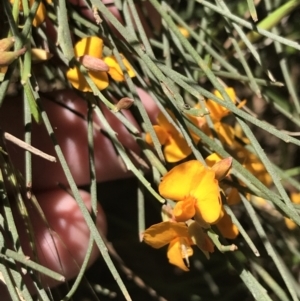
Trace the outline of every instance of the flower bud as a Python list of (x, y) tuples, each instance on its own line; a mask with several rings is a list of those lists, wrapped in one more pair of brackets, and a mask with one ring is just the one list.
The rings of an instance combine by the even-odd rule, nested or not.
[(15, 38), (13, 37), (8, 37), (10, 38), (5, 38), (0, 40), (0, 52), (6, 51), (10, 49), (13, 45), (15, 41)]
[(26, 52), (26, 48), (24, 46), (22, 49), (15, 51), (6, 51), (0, 52), (0, 67), (6, 66), (10, 65), (13, 61), (21, 55), (25, 53)]
[(229, 157), (215, 163), (211, 168), (215, 171), (215, 178), (219, 181), (221, 181), (229, 172), (232, 165), (232, 157)]
[(126, 97), (125, 97), (121, 99), (120, 100), (115, 106), (114, 105), (113, 112), (118, 112), (123, 109), (129, 109), (132, 105), (134, 101), (133, 99)]
[(88, 55), (84, 55), (80, 57), (79, 56), (78, 60), (84, 67), (91, 71), (102, 71), (106, 72), (109, 70), (109, 66), (101, 59)]
[(177, 27), (180, 32), (185, 38), (189, 38), (190, 36), (190, 35), (189, 31), (185, 28), (181, 26), (177, 26)]
[(48, 60), (53, 57), (53, 54), (50, 53), (44, 50), (44, 49), (33, 48), (31, 49), (32, 57), (32, 61), (35, 62), (39, 62)]

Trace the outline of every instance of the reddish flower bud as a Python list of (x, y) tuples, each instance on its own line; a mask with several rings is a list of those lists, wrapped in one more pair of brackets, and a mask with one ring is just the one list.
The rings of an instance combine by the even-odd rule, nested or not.
[(125, 97), (121, 99), (120, 100), (114, 107), (113, 112), (118, 112), (123, 109), (129, 109), (132, 105), (134, 101), (133, 99), (126, 97)]
[(80, 57), (79, 56), (78, 60), (84, 67), (91, 71), (103, 71), (107, 72), (109, 69), (109, 67), (102, 59), (98, 58), (88, 55), (84, 55)]
[(229, 157), (224, 159), (220, 161), (219, 161), (212, 166), (212, 170), (216, 171), (215, 172), (215, 178), (219, 181), (221, 181), (228, 173), (229, 172), (232, 165), (232, 157)]

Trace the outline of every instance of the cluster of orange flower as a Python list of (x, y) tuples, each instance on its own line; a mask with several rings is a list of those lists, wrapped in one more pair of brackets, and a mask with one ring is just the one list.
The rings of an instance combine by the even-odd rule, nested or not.
[[(160, 194), (165, 198), (173, 200), (176, 204), (170, 214), (169, 220), (153, 225), (144, 232), (144, 241), (156, 249), (169, 244), (167, 255), (170, 262), (183, 270), (187, 270), (188, 257), (193, 254), (192, 245), (197, 245), (208, 258), (209, 253), (214, 252), (214, 245), (205, 231), (214, 224), (222, 236), (233, 240), (239, 233), (237, 226), (233, 224), (230, 217), (226, 212), (222, 204), (221, 193), (228, 205), (238, 204), (240, 200), (237, 188), (227, 187), (220, 181), (230, 173), (232, 158), (222, 159), (215, 153), (206, 158), (206, 166), (196, 160), (190, 160), (174, 167), (163, 177), (159, 187)], [(247, 150), (237, 141), (243, 141), (246, 145), (248, 140), (243, 137), (236, 139), (234, 127), (222, 122), (222, 118), (228, 115), (231, 111), (211, 100), (207, 100), (205, 104), (208, 110), (216, 132), (223, 145), (228, 148), (232, 155), (267, 186), (271, 185), (271, 179), (264, 166), (256, 156)], [(157, 119), (158, 125), (153, 126), (159, 140), (162, 145), (166, 161), (174, 163), (187, 158), (192, 152), (185, 139), (167, 119), (161, 112)], [(191, 117), (192, 121), (207, 135), (212, 137), (212, 133), (206, 122), (206, 117)], [(227, 88), (226, 91), (234, 104), (236, 98), (233, 88)], [(201, 139), (191, 132), (194, 142), (198, 143)], [(146, 134), (146, 142), (153, 144), (150, 135)], [(214, 91), (215, 96), (222, 99), (220, 92)], [(237, 107), (242, 107), (246, 101), (242, 101)]]
[[(100, 90), (105, 89), (109, 84), (108, 73), (114, 81), (124, 81), (125, 79), (122, 69), (114, 56), (107, 56), (103, 58), (102, 54), (103, 48), (103, 40), (96, 36), (90, 36), (80, 40), (75, 44), (74, 49), (75, 58), (86, 68), (91, 79)], [(91, 92), (92, 90), (82, 73), (76, 65), (75, 67), (68, 70), (66, 74), (67, 78), (74, 88), (84, 92)], [(41, 1), (31, 24), (35, 27), (40, 26), (45, 20), (47, 14), (45, 6)], [(120, 55), (123, 63), (129, 76), (134, 78), (135, 73), (132, 67), (126, 58), (125, 59), (121, 53)], [(8, 61), (6, 58), (5, 64), (1, 64), (1, 56), (0, 59), (0, 73), (5, 73), (7, 68), (1, 69), (1, 67), (9, 65), (12, 61), (12, 60)], [(22, 52), (14, 53), (11, 56), (14, 61), (17, 57), (25, 52), (26, 49)], [(19, 10), (23, 11), (22, 1), (19, 1)], [(32, 6), (35, 0), (30, 0), (29, 5)], [(45, 0), (48, 4), (52, 4), (52, 0)], [(14, 0), (9, 1), (13, 4)]]
[[(158, 188), (160, 195), (177, 203), (169, 211), (168, 219), (160, 223), (153, 225), (144, 232), (143, 241), (155, 248), (159, 248), (169, 244), (167, 254), (169, 262), (186, 271), (188, 270), (188, 259), (193, 253), (192, 245), (197, 245), (204, 254), (209, 258), (209, 253), (214, 252), (214, 244), (207, 234), (208, 229), (214, 224), (223, 238), (234, 239), (239, 233), (238, 229), (224, 209), (223, 200), (229, 205), (237, 204), (240, 200), (237, 188), (225, 186), (222, 181), (230, 172), (232, 158), (223, 159), (217, 154), (213, 153), (206, 160), (206, 166), (195, 159), (177, 165), (164, 175)], [(224, 117), (230, 114), (229, 110), (209, 98), (205, 103), (216, 133), (220, 141), (232, 156), (242, 164), (263, 183), (268, 187), (271, 183), (271, 178), (258, 158), (244, 147), (248, 143), (247, 139), (231, 126), (221, 121)], [(86, 68), (89, 76), (98, 89), (103, 90), (109, 85), (108, 74), (114, 81), (125, 81), (123, 72), (115, 56), (103, 56), (103, 40), (95, 36), (80, 39), (75, 45), (74, 50), (75, 58)], [(157, 119), (157, 125), (152, 126), (162, 146), (166, 160), (172, 164), (186, 159), (191, 155), (192, 151), (183, 136), (168, 119), (161, 112)], [(66, 72), (66, 77), (75, 89), (85, 92), (93, 91), (77, 65)], [(208, 136), (213, 138), (213, 134), (207, 123), (206, 117), (196, 117), (190, 116), (191, 121)], [(33, 20), (33, 26), (39, 26), (45, 19), (46, 14), (45, 6), (41, 3)], [(129, 77), (134, 77), (135, 73), (129, 61), (121, 55), (121, 59)], [(225, 90), (235, 105), (236, 99), (235, 91), (231, 88)], [(7, 51), (12, 45), (4, 45), (0, 59), (7, 56)], [(191, 132), (191, 136), (195, 143), (199, 143), (200, 139), (195, 133)], [(148, 133), (145, 138), (148, 143), (152, 145), (152, 139)], [(215, 96), (222, 100), (220, 92), (214, 91)], [(238, 104), (239, 109), (244, 106), (245, 100)], [(293, 227), (290, 221), (286, 220), (288, 226)], [(17, 54), (13, 53), (14, 60)], [(21, 4), (18, 9), (22, 10)], [(46, 1), (51, 4), (51, 0)], [(32, 6), (33, 1), (29, 1)]]

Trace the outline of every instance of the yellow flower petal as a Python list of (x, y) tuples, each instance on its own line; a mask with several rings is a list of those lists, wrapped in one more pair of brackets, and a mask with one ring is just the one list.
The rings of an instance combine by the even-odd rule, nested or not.
[(222, 158), (216, 153), (212, 153), (212, 154), (208, 156), (205, 160), (206, 164), (210, 167), (211, 167), (216, 163), (222, 160)]
[(129, 76), (130, 76), (130, 78), (134, 77), (136, 76), (134, 71), (132, 67), (126, 58), (122, 57), (124, 58), (122, 60), (125, 66)]
[[(168, 134), (163, 127), (162, 127), (158, 125), (154, 125), (153, 128), (161, 145), (164, 145), (168, 139)], [(153, 142), (151, 137), (149, 133), (146, 133), (145, 138), (145, 140), (148, 144), (153, 145)]]
[[(40, 26), (41, 23), (43, 23), (46, 17), (46, 9), (43, 3), (41, 2), (38, 7), (37, 11), (32, 23), (33, 26), (36, 27)], [(35, 1), (36, 0), (30, 0), (30, 7), (32, 6)]]
[[(66, 75), (73, 87), (81, 91), (86, 92), (90, 92), (92, 91), (84, 77), (80, 71), (77, 67), (73, 67), (75, 68), (71, 68), (67, 71)], [(90, 77), (99, 89), (101, 90), (105, 89), (108, 85), (108, 77), (106, 72), (100, 72), (90, 71), (89, 73)]]
[[(175, 128), (169, 121), (161, 111), (158, 115), (157, 119), (157, 123), (167, 131), (171, 135), (173, 135), (177, 133), (177, 130)], [(174, 114), (170, 111), (168, 109), (168, 112), (174, 121), (175, 117)]]
[[(168, 135), (168, 139), (165, 143), (165, 146), (164, 151), (165, 157), (168, 162), (177, 162), (187, 157), (192, 152), (186, 141), (181, 134), (176, 129), (169, 121), (164, 115), (161, 111), (157, 117), (157, 121), (161, 128), (163, 128)], [(170, 116), (174, 119), (174, 115), (170, 112), (169, 111)]]
[(108, 86), (109, 82), (107, 73), (106, 72), (96, 71), (89, 71), (89, 73), (90, 77), (99, 89), (99, 90), (103, 90), (104, 89)]
[(175, 135), (169, 137), (168, 141), (165, 143), (164, 154), (167, 161), (173, 163), (173, 162), (177, 162), (185, 158), (191, 154), (192, 152), (191, 148), (188, 145), (186, 141), (181, 135), (176, 133)]
[(155, 248), (160, 248), (166, 245), (176, 238), (179, 237), (188, 237), (188, 231), (187, 226), (183, 223), (176, 223), (167, 221), (152, 225), (151, 227), (145, 230), (144, 234), (143, 239), (146, 243)]
[(103, 40), (98, 37), (94, 36), (90, 36), (90, 37), (83, 38), (76, 43), (74, 47), (75, 57), (80, 57), (84, 55), (89, 55), (93, 57), (101, 59), (102, 58)]
[(200, 177), (196, 179), (198, 184), (195, 191), (191, 194), (197, 199), (196, 204), (196, 210), (197, 218), (201, 219), (207, 223), (211, 224), (216, 222), (219, 218), (221, 213), (221, 203), (218, 182), (215, 178), (215, 173), (210, 170), (206, 170), (204, 174)]
[(234, 130), (230, 125), (220, 122), (215, 122), (214, 124), (214, 128), (217, 133), (218, 136), (223, 144), (225, 143), (229, 146), (233, 146), (235, 142), (235, 139)]
[[(32, 22), (32, 24), (34, 27), (38, 27), (41, 23), (43, 23), (46, 17), (46, 9), (43, 3), (41, 1), (40, 3), (37, 10), (36, 14)], [(19, 10), (22, 11), (23, 11), (23, 7), (22, 2), (23, 1), (19, 0)], [(30, 7), (32, 6), (35, 1), (36, 0), (30, 0), (29, 3)], [(14, 4), (14, 0), (10, 0), (10, 3)]]
[(297, 226), (295, 222), (289, 218), (285, 217), (284, 216), (284, 220), (286, 225), (289, 230), (294, 230)]
[[(236, 102), (236, 95), (234, 89), (230, 87), (226, 87), (225, 90), (231, 100), (235, 105)], [(215, 90), (214, 93), (215, 96), (221, 99), (223, 99), (223, 98), (221, 94), (218, 90)]]
[[(209, 98), (206, 102), (207, 109), (209, 110), (211, 118), (216, 121), (220, 121), (222, 118), (230, 113), (230, 111), (226, 108), (222, 106), (214, 101), (210, 99)], [(225, 90), (228, 95), (232, 101), (234, 104), (235, 102), (235, 92), (233, 88), (225, 88)], [(223, 99), (220, 92), (216, 90), (215, 89), (214, 94), (215, 96), (221, 99)]]
[[(124, 75), (121, 68), (118, 63), (115, 57), (114, 56), (110, 56), (104, 58), (105, 63), (109, 66), (109, 70), (108, 72), (111, 77), (116, 81), (123, 81), (125, 80)], [(128, 59), (122, 58), (122, 62), (123, 62), (130, 77), (134, 77), (135, 75), (133, 69), (127, 60)]]
[(84, 77), (81, 73), (77, 67), (73, 67), (75, 68), (71, 68), (67, 71), (66, 75), (69, 81), (72, 85), (75, 88), (81, 91), (86, 92), (91, 92), (91, 90)]
[(177, 26), (177, 27), (182, 35), (186, 38), (188, 38), (190, 35), (189, 31), (185, 28), (181, 26)]
[(185, 271), (189, 271), (188, 267), (185, 264), (183, 260), (182, 251), (182, 247), (185, 248), (186, 248), (187, 253), (191, 254), (190, 256), (192, 255), (192, 250), (190, 246), (186, 244), (183, 244), (181, 240), (178, 238), (171, 241), (169, 246), (168, 248), (167, 255), (170, 263), (176, 266)]
[(195, 160), (190, 160), (190, 161), (180, 164), (176, 166), (172, 169), (163, 177), (162, 181), (159, 186), (159, 191), (162, 196), (173, 200), (178, 201), (184, 200), (184, 198), (192, 193), (191, 191), (196, 189), (199, 183), (199, 180), (203, 177), (207, 170), (199, 161)]
[(300, 193), (296, 193), (295, 192), (291, 193), (291, 198), (292, 202), (296, 204), (300, 204)]
[(224, 215), (223, 216), (218, 222), (216, 225), (223, 237), (230, 239), (235, 239), (239, 233), (239, 231), (236, 225), (232, 223), (231, 217), (229, 216), (225, 210), (222, 211), (224, 211)]
[(192, 196), (188, 197), (183, 201), (179, 201), (175, 206), (173, 212), (175, 218), (177, 222), (184, 222), (194, 217), (195, 213), (195, 200)]

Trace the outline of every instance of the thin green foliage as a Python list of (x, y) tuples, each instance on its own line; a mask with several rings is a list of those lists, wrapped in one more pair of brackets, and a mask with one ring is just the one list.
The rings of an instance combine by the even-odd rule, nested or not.
[[(6, 0), (3, 6), (9, 27), (4, 36), (15, 36), (15, 51), (26, 45), (27, 52), (9, 65), (0, 85), (0, 105), (6, 99), (14, 74), (19, 70), (18, 78), (23, 94), (25, 141), (31, 147), (33, 133), (31, 127), (33, 122), (44, 124), (70, 188), (71, 193), (78, 205), (90, 232), (87, 250), (74, 283), (62, 300), (71, 300), (84, 278), (95, 243), (126, 301), (134, 299), (121, 275), (134, 275), (114, 252), (95, 224), (97, 211), (97, 172), (96, 153), (101, 151), (95, 147), (94, 135), (99, 129), (108, 138), (124, 168), (138, 180), (136, 226), (137, 240), (142, 241), (148, 225), (147, 203), (149, 198), (161, 207), (164, 221), (176, 222), (174, 211), (176, 203), (160, 195), (160, 183), (176, 165), (195, 159), (208, 168), (207, 157), (216, 152), (222, 159), (232, 157), (232, 164), (224, 182), (218, 179), (223, 196), (224, 210), (241, 235), (228, 242), (218, 227), (219, 219), (211, 228), (209, 223), (201, 225), (203, 232), (220, 252), (209, 253), (212, 263), (219, 255), (224, 264), (235, 270), (243, 290), (259, 301), (272, 300), (273, 295), (279, 300), (299, 300), (300, 288), (292, 271), (297, 265), (299, 243), (290, 238), (297, 238), (296, 230), (285, 236), (284, 221), (292, 220), (296, 227), (300, 226), (299, 210), (291, 195), (299, 190), (299, 169), (281, 160), (276, 156), (285, 156), (284, 150), (291, 148), (297, 154), (300, 143), (298, 137), (300, 122), (299, 93), (291, 66), (294, 57), (289, 52), (299, 55), (300, 44), (289, 37), (296, 32), (293, 13), (299, 10), (299, 0), (277, 1), (276, 5), (267, 0), (259, 4), (252, 0), (244, 1), (169, 1), (147, 0), (158, 21), (153, 23), (151, 11), (145, 8), (145, 1), (115, 1), (115, 7), (122, 16), (123, 21), (116, 17), (101, 0), (92, 0), (87, 2), (92, 17), (86, 18), (77, 7), (64, 0), (46, 4), (46, 14), (57, 35), (57, 41), (47, 41), (47, 27), (33, 28), (32, 23), (42, 1), (34, 1), (31, 8), (25, 0), (21, 10), (16, 0), (12, 6)], [(32, 154), (26, 149), (24, 179), (14, 168), (9, 159), (3, 140), (0, 149), (1, 192), (4, 209), (0, 217), (0, 225), (10, 236), (9, 249), (5, 235), (0, 235), (1, 249), (0, 270), (12, 300), (19, 300), (19, 290), (24, 300), (32, 300), (28, 287), (22, 285), (20, 269), (13, 270), (18, 261), (32, 274), (32, 280), (41, 301), (51, 299), (41, 287), (39, 273), (64, 282), (64, 276), (38, 264), (34, 234), (25, 203), (30, 200), (44, 221), (45, 217), (31, 192), (33, 177)], [(38, 88), (41, 74), (34, 68), (31, 48), (46, 46), (59, 63), (51, 65), (44, 61), (43, 74), (47, 79), (62, 81), (64, 89), (75, 89), (66, 75), (69, 68), (77, 68), (91, 91), (76, 91), (84, 101), (88, 109), (86, 121), (88, 158), (90, 177), (91, 213), (86, 207), (55, 134)], [(102, 61), (112, 55), (125, 80), (116, 82), (111, 79), (107, 88), (103, 92), (93, 80), (90, 71), (75, 54), (74, 43), (87, 36), (100, 37), (104, 43)], [(14, 219), (10, 197), (17, 202), (35, 256), (27, 261), (19, 242), (19, 235)], [(168, 128), (163, 140), (157, 128), (160, 124), (145, 107), (145, 100), (140, 97), (140, 88), (149, 94)], [(180, 143), (171, 135), (175, 133), (182, 138), (190, 151), (186, 156), (176, 161), (168, 160), (167, 145), (173, 139), (180, 149)], [(122, 134), (136, 142), (140, 149), (140, 154), (128, 148), (107, 118), (103, 108), (107, 108), (125, 128)], [(197, 250), (190, 259), (186, 249), (181, 249), (185, 261), (191, 272), (198, 270), (197, 277), (192, 281), (201, 281), (197, 261), (205, 259)], [(132, 100), (132, 113), (138, 123), (133, 122), (124, 111), (115, 110), (115, 99), (128, 98)], [(228, 188), (236, 190), (242, 202), (233, 206), (226, 203)], [(181, 291), (186, 293), (185, 300), (192, 300), (189, 289), (193, 289), (192, 282), (183, 282)], [(237, 94), (247, 99), (247, 103), (231, 97), (227, 85), (235, 88)], [(213, 111), (216, 107), (226, 112), (217, 121)], [(268, 119), (268, 114), (260, 114), (267, 107), (279, 121)], [(138, 279), (137, 284), (150, 293), (152, 288)], [(157, 272), (158, 279), (152, 279), (154, 289), (162, 280)], [(272, 147), (260, 137), (275, 139)], [(263, 170), (264, 178), (255, 173), (258, 165)], [(200, 288), (196, 297), (205, 296), (205, 289)], [(132, 77), (124, 56), (136, 75)], [(196, 214), (185, 226), (198, 220)], [(118, 207), (126, 206), (126, 196)], [(211, 267), (211, 275), (216, 276), (217, 272)], [(254, 157), (256, 161), (252, 165), (247, 163)], [(224, 280), (228, 271), (222, 270)], [(275, 63), (270, 57), (276, 54)], [(114, 264), (111, 255), (118, 260)], [(12, 196), (8, 197), (8, 186)], [(282, 128), (281, 121), (288, 128)], [(51, 228), (45, 219), (49, 232)], [(172, 287), (172, 282), (165, 285)]]

